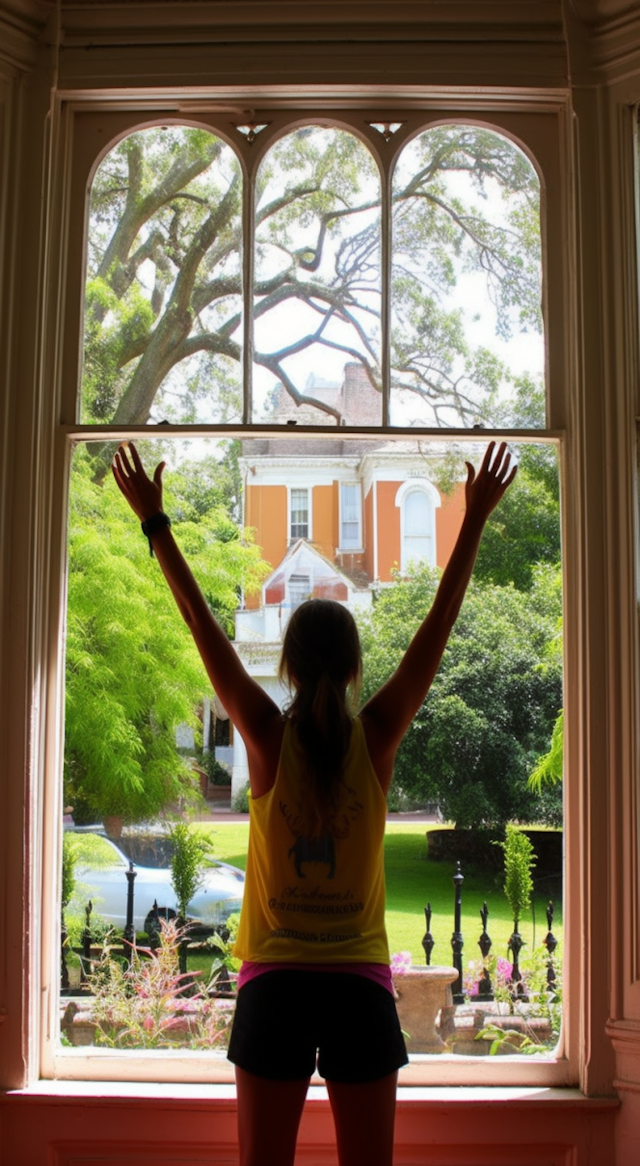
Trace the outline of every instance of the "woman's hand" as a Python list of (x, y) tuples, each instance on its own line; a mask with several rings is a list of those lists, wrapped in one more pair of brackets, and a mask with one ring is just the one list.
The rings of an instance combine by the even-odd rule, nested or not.
[(487, 449), (481, 466), (477, 473), (471, 463), (466, 462), (468, 473), (465, 490), (467, 514), (480, 518), (483, 523), (497, 505), (513, 480), (517, 471), (517, 466), (507, 448), (507, 443), (503, 442), (496, 448), (496, 442), (491, 442)]
[(136, 448), (132, 442), (127, 442), (131, 460), (127, 455), (124, 444), (120, 446), (114, 458), (111, 469), (118, 487), (141, 522), (145, 521), (163, 510), (162, 487), (162, 476), (165, 466), (164, 462), (157, 464), (152, 480), (148, 477)]

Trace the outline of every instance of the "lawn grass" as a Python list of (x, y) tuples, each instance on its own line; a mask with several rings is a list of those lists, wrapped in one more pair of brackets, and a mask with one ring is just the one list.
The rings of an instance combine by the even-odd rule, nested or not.
[[(427, 855), (425, 823), (388, 822), (385, 841), (385, 862), (387, 889), (387, 927), (391, 952), (410, 951), (414, 963), (424, 963), (425, 958), (421, 943), (425, 930), (424, 906), (429, 901), (432, 907), (431, 931), (435, 941), (431, 963), (449, 964), (451, 960), (451, 936), (454, 929), (454, 899), (453, 870), (450, 864), (430, 861)], [(462, 932), (464, 939), (463, 962), (481, 957), (477, 944), (482, 928), (479, 912), (485, 899), (489, 909), (488, 931), (493, 943), (493, 954), (505, 957), (512, 924), (508, 903), (502, 889), (502, 875), (495, 870), (465, 870), (462, 892)], [(196, 825), (211, 835), (215, 857), (244, 869), (247, 863), (248, 821)], [(528, 950), (541, 944), (547, 930), (545, 914), (546, 894), (535, 895), (534, 906), (536, 920), (534, 929), (532, 913), (521, 921), (520, 930), (526, 942), (521, 959), (524, 964)], [(553, 931), (559, 942), (558, 954), (562, 955), (562, 922), (561, 903), (557, 903)]]

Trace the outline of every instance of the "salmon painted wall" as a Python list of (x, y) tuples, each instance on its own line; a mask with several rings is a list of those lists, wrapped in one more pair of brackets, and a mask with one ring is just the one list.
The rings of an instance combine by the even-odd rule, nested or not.
[(393, 570), (399, 568), (401, 559), (400, 532), (400, 510), (395, 504), (396, 494), (401, 483), (397, 481), (393, 482), (383, 481), (374, 484), (377, 494), (378, 557), (378, 573), (380, 581), (387, 582), (391, 580)]
[(372, 536), (373, 528), (373, 501), (375, 486), (375, 482), (364, 498), (363, 505), (363, 536), (364, 554), (363, 559), (365, 572), (371, 580), (374, 578), (374, 541)]
[(334, 492), (333, 485), (315, 486), (312, 491), (312, 543), (316, 549), (330, 560), (334, 559), (334, 552), (337, 545), (335, 534), (337, 520), (334, 508)]
[[(248, 484), (245, 494), (245, 525), (255, 531), (256, 541), (262, 552), (263, 559), (274, 568), (278, 565), (286, 553), (288, 544), (287, 537), (287, 487), (282, 485), (254, 486)], [(246, 606), (251, 609), (260, 607), (261, 598), (259, 593), (246, 598)]]
[(444, 568), (448, 561), (461, 526), (465, 511), (464, 483), (457, 483), (450, 495), (446, 496), (441, 495), (442, 504), (436, 511), (436, 555), (438, 567)]

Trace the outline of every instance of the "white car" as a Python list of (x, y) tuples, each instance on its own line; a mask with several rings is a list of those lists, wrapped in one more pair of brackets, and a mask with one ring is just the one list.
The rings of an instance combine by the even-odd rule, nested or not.
[[(111, 840), (97, 834), (72, 835), (72, 846), (76, 856), (74, 892), (66, 910), (67, 915), (82, 914), (90, 899), (94, 912), (112, 926), (123, 929), (126, 923), (129, 859)], [(213, 860), (203, 871), (202, 883), (188, 905), (188, 919), (206, 927), (216, 928), (222, 926), (231, 914), (238, 913), (242, 904), (245, 876), (243, 871), (226, 863)], [(153, 925), (155, 905), (161, 918), (174, 918), (177, 914), (177, 900), (171, 881), (171, 871), (166, 868), (155, 868), (132, 864), (135, 873), (133, 922), (135, 930), (148, 932)]]

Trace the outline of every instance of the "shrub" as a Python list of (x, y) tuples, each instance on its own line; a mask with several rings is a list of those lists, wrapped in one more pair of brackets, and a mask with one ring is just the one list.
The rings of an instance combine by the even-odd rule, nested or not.
[(231, 808), (234, 813), (249, 813), (249, 805), (250, 789), (248, 784), (245, 784), (241, 789), (236, 792), (232, 799)]
[(535, 856), (531, 842), (527, 835), (512, 825), (506, 827), (506, 837), (504, 842), (498, 843), (504, 851), (505, 871), (504, 891), (508, 899), (516, 928), (519, 920), (530, 905), (533, 888), (531, 872), (535, 864)]
[(69, 840), (69, 834), (65, 834), (63, 838), (61, 880), (61, 907), (64, 912), (72, 897), (75, 886), (75, 876), (76, 854)]
[(167, 1048), (179, 1043), (193, 1049), (208, 1049), (225, 1044), (232, 1012), (220, 1009), (204, 990), (193, 986), (199, 973), (180, 973), (179, 950), (184, 940), (184, 930), (173, 921), (161, 922), (160, 944), (157, 949), (133, 947), (131, 965), (127, 966), (106, 947), (101, 959), (88, 978), (88, 984), (94, 994), (93, 1015), (97, 1025), (95, 1038), (96, 1044), (117, 1048)]
[(201, 750), (198, 762), (199, 766), (206, 772), (209, 780), (213, 785), (220, 786), (229, 786), (231, 783), (231, 775), (228, 769), (217, 760), (213, 749)]
[(170, 829), (169, 836), (174, 848), (170, 863), (172, 885), (177, 898), (179, 914), (184, 921), (187, 915), (188, 904), (202, 883), (204, 870), (211, 851), (211, 843), (209, 838), (192, 830), (186, 823), (177, 823)]

